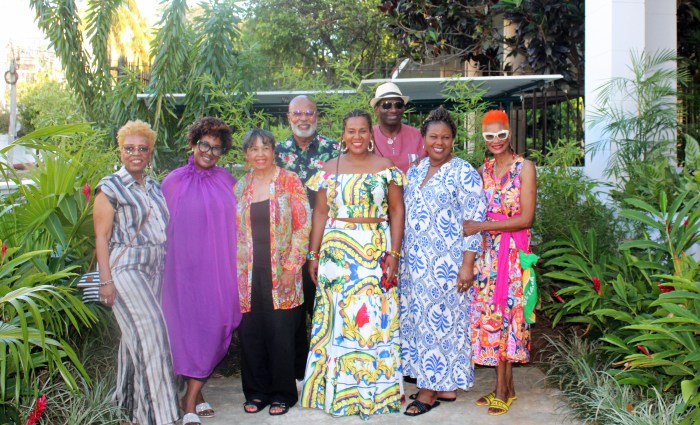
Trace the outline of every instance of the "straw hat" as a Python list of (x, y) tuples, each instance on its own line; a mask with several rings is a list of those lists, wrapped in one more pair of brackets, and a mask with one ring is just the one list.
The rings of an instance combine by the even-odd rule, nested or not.
[(399, 88), (395, 83), (387, 82), (377, 87), (374, 98), (370, 101), (370, 105), (373, 109), (380, 100), (388, 98), (395, 98), (397, 97), (402, 99), (404, 103), (408, 103), (410, 97), (404, 96)]

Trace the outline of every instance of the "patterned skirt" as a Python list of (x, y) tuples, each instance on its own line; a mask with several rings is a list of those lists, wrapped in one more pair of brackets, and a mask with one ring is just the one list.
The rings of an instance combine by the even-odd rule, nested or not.
[(471, 328), (473, 360), (475, 364), (487, 366), (496, 366), (502, 361), (520, 363), (526, 363), (530, 361), (530, 329), (524, 318), (523, 307), (523, 296), (522, 271), (516, 249), (512, 240), (509, 256), (509, 285), (507, 303), (504, 311), (497, 309), (492, 300), (494, 294), (498, 267), (497, 263), (501, 234), (484, 233), (484, 251), (475, 263), (478, 271), (472, 294), (471, 311)]
[(385, 292), (380, 285), (381, 272), (380, 257), (391, 243), (388, 223), (360, 224), (329, 220), (326, 227), (320, 252), (318, 281), (310, 346), (301, 398), (301, 407), (322, 409), (335, 416), (359, 415), (364, 420), (375, 414), (400, 412), (403, 391), (399, 330), (399, 308), (397, 288)]

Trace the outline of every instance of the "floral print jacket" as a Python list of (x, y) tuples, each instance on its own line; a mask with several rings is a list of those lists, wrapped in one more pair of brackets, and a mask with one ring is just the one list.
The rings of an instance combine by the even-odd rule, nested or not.
[[(305, 188), (296, 174), (277, 167), (273, 180), (269, 187), (270, 193), (270, 229), (272, 284), (273, 305), (275, 309), (290, 309), (303, 304), (302, 269), (308, 249), (311, 221), (309, 205)], [(236, 183), (234, 191), (237, 201), (237, 237), (238, 241), (237, 266), (239, 295), (242, 313), (250, 312), (251, 306), (251, 290), (253, 259), (252, 233), (250, 215), (252, 195), (252, 173), (248, 173)], [(286, 294), (279, 289), (279, 280), (284, 270), (294, 271), (296, 291)]]
[(322, 169), (326, 162), (339, 155), (339, 148), (338, 143), (317, 133), (306, 150), (299, 148), (293, 136), (290, 137), (276, 145), (276, 153), (277, 165), (287, 170), (295, 172), (304, 184), (318, 171)]

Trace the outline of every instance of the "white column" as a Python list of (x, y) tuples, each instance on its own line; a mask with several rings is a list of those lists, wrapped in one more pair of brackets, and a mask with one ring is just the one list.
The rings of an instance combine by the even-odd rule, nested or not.
[[(651, 53), (661, 49), (669, 49), (676, 50), (676, 0), (586, 0), (585, 37), (585, 78), (586, 122), (585, 145), (589, 146), (603, 138), (600, 126), (590, 127), (591, 112), (595, 110), (597, 105), (597, 89), (612, 78), (630, 76), (630, 55), (632, 51), (640, 52), (644, 50)], [(611, 152), (615, 147), (610, 150), (593, 155), (586, 153), (585, 173), (588, 177), (605, 181), (604, 169)]]

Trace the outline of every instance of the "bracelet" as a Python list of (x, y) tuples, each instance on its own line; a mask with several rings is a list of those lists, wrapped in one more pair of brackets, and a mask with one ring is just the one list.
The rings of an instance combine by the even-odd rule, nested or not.
[(392, 256), (396, 258), (396, 259), (400, 259), (401, 258), (401, 254), (399, 252), (392, 250), (387, 250), (386, 252), (387, 254)]
[(96, 285), (99, 287), (107, 286), (108, 285), (113, 284), (113, 280), (111, 279)]
[(320, 256), (318, 252), (316, 251), (309, 251), (306, 256), (306, 260), (318, 260)]

